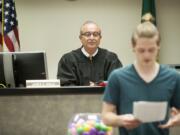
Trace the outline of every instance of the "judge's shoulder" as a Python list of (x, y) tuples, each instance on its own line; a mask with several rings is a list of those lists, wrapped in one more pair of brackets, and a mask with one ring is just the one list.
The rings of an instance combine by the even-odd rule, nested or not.
[(114, 52), (104, 48), (99, 48), (99, 53), (102, 53), (104, 56), (105, 57), (109, 59), (110, 59), (113, 58), (111, 59), (118, 58), (117, 54)]

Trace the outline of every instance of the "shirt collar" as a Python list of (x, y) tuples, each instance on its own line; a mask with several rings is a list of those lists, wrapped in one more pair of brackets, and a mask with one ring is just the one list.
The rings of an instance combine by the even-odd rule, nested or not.
[(81, 50), (83, 54), (87, 57), (93, 57), (98, 53), (98, 47), (96, 50), (91, 56), (90, 55), (84, 48), (83, 46), (81, 49)]

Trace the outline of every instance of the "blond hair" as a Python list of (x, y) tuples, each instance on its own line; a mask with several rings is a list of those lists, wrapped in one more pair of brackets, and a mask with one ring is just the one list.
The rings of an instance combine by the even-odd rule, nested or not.
[(137, 45), (136, 44), (137, 39), (140, 38), (156, 38), (157, 45), (161, 44), (160, 43), (160, 36), (159, 32), (157, 28), (154, 24), (149, 21), (146, 21), (138, 25), (136, 29), (132, 35), (131, 41), (133, 46)]
[(154, 24), (155, 24), (155, 19), (151, 13), (147, 13), (143, 15), (141, 19), (141, 22), (144, 22), (149, 21)]

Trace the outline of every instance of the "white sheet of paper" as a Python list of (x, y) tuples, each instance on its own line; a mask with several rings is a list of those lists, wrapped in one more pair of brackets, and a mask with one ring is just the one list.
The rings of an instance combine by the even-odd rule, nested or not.
[(165, 119), (166, 114), (167, 110), (167, 102), (156, 102), (142, 101), (138, 101), (133, 103), (133, 115), (142, 122), (144, 123), (151, 122), (161, 121)]

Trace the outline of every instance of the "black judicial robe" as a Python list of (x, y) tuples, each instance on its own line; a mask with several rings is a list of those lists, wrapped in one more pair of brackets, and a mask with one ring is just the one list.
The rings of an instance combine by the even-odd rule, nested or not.
[(58, 69), (57, 78), (60, 79), (61, 83), (61, 86), (80, 85), (78, 86), (89, 85), (90, 80), (91, 81), (94, 82), (98, 82), (106, 80), (111, 72), (113, 70), (117, 68), (122, 67), (122, 65), (116, 54), (105, 49), (100, 48), (98, 49), (98, 53), (93, 57), (91, 59), (87, 57), (82, 53), (81, 48), (76, 49), (78, 50), (74, 50), (70, 52), (63, 55), (58, 64)]

